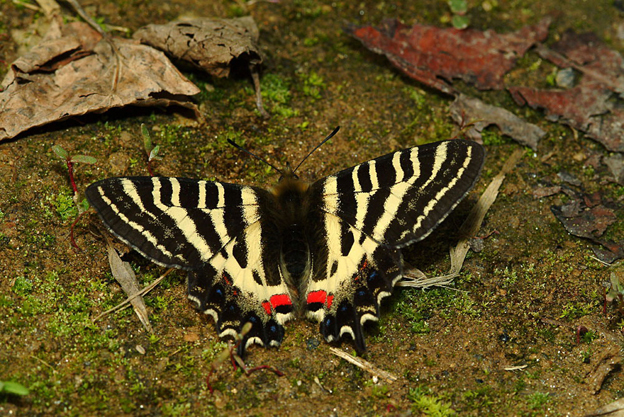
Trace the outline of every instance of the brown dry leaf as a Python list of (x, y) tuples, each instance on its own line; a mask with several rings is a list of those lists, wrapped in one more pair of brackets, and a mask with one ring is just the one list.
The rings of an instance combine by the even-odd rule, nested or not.
[(431, 87), (450, 94), (456, 94), (455, 90), (449, 83), (456, 77), (481, 89), (503, 89), (503, 75), (513, 67), (517, 59), (521, 56), (534, 44), (547, 38), (550, 19), (546, 18), (533, 26), (527, 26), (516, 32), (499, 34), (491, 30), (483, 31), (472, 29), (461, 30), (417, 24), (410, 27), (396, 20), (390, 19), (383, 21), (379, 28), (371, 26), (351, 26), (346, 29), (352, 36), (359, 40), (369, 49), (377, 53), (384, 54), (393, 64), (407, 75)]
[(495, 125), (501, 130), (502, 134), (507, 135), (523, 145), (528, 146), (536, 151), (539, 140), (547, 134), (536, 125), (527, 122), (521, 119), (509, 111), (500, 107), (489, 105), (478, 99), (460, 93), (450, 107), (450, 114), (455, 123), (462, 125), (475, 121), (465, 135), (475, 141), (481, 142), (481, 132), (487, 127), (491, 125)]
[(130, 302), (133, 307), (135, 312), (143, 325), (148, 332), (154, 333), (150, 323), (146, 307), (142, 296), (134, 296), (140, 292), (138, 282), (136, 276), (129, 263), (122, 261), (111, 242), (107, 238), (107, 246), (109, 262), (111, 269), (111, 273), (120, 285), (127, 296), (131, 298)]
[(620, 348), (617, 346), (613, 346), (601, 352), (601, 357), (597, 360), (593, 370), (586, 375), (585, 382), (594, 395), (596, 394), (601, 390), (602, 386), (607, 378), (613, 371), (621, 366), (622, 361), (622, 357), (620, 353)]
[(624, 127), (624, 110), (614, 102), (613, 97), (624, 93), (624, 57), (617, 52), (608, 48), (593, 34), (577, 34), (567, 31), (560, 40), (549, 49), (544, 46), (538, 46), (538, 53), (544, 58), (563, 68), (573, 68), (584, 75), (576, 87), (565, 90), (541, 90), (525, 87), (515, 87), (509, 89), (517, 103), (545, 109), (547, 115), (551, 120), (560, 122), (582, 131), (612, 151), (624, 152), (624, 138), (622, 134)]
[(257, 43), (259, 38), (259, 31), (252, 17), (247, 16), (233, 19), (214, 19), (204, 18), (176, 21), (161, 25), (151, 24), (137, 30), (133, 37), (141, 42), (152, 46), (163, 51), (174, 58), (182, 60), (217, 77), (227, 77), (236, 62), (253, 67), (262, 63), (262, 56)]
[(610, 156), (604, 156), (602, 159), (602, 163), (606, 165), (608, 168), (615, 181), (621, 185), (624, 185), (624, 157), (621, 153), (617, 153)]
[(602, 261), (609, 263), (624, 257), (624, 242), (612, 242), (600, 238), (609, 226), (617, 221), (617, 216), (614, 210), (602, 204), (600, 194), (586, 195), (567, 193), (572, 199), (566, 204), (562, 206), (551, 206), (551, 211), (569, 233), (575, 236), (585, 238), (602, 246), (602, 248), (593, 248), (594, 253)]
[(584, 417), (597, 417), (601, 416), (614, 417), (620, 417), (624, 416), (624, 397), (617, 400), (599, 408), (585, 415)]
[[(578, 195), (563, 206), (551, 206), (551, 210), (555, 216), (564, 226), (568, 232), (576, 236), (594, 240), (603, 235), (607, 228), (617, 220), (615, 212), (611, 209), (606, 207), (600, 203), (600, 196), (586, 196)], [(592, 200), (598, 198), (597, 202)]]
[(11, 138), (31, 128), (92, 112), (103, 112), (115, 107), (130, 105), (153, 106), (181, 105), (194, 111), (198, 117), (199, 112), (188, 96), (199, 93), (199, 89), (182, 75), (161, 52), (133, 41), (117, 38), (105, 39), (85, 23), (76, 22), (63, 26), (53, 23), (45, 39), (28, 53), (15, 61), (2, 83), (3, 90), (0, 94), (0, 140)]

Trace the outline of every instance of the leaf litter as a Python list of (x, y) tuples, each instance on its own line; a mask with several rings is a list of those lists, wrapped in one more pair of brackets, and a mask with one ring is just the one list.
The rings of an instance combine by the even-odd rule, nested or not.
[(263, 56), (258, 45), (259, 37), (259, 31), (252, 16), (229, 19), (205, 18), (187, 19), (170, 22), (162, 25), (152, 24), (142, 27), (134, 33), (133, 38), (162, 51), (173, 58), (186, 63), (215, 77), (227, 77), (233, 72), (243, 72), (248, 71), (253, 80), (256, 94), (256, 104), (259, 112), (264, 119), (269, 117), (263, 106), (260, 88), (259, 69), (263, 61)]
[[(549, 121), (558, 121), (584, 132), (611, 151), (624, 152), (624, 109), (613, 99), (624, 94), (624, 58), (617, 52), (606, 47), (595, 34), (576, 34), (569, 30), (550, 49), (541, 43), (547, 39), (550, 19), (546, 17), (538, 23), (507, 34), (499, 34), (493, 31), (445, 29), (419, 24), (410, 27), (396, 20), (384, 20), (379, 27), (350, 25), (346, 31), (372, 51), (385, 55), (391, 63), (405, 74), (429, 87), (454, 96), (455, 100), (449, 107), (451, 118), (460, 126), (469, 125), (466, 136), (481, 143), (481, 131), (494, 124), (502, 133), (535, 150), (545, 133), (542, 129), (521, 119), (506, 109), (484, 103), (479, 99), (459, 92), (453, 83), (456, 78), (481, 90), (505, 88), (503, 76), (513, 68), (518, 58), (534, 45), (540, 56), (564, 69), (557, 74), (558, 83), (569, 88), (542, 90), (521, 86), (508, 87), (508, 91), (519, 105), (527, 104), (534, 108), (544, 108)], [(585, 206), (586, 200), (569, 188), (557, 186), (535, 188), (533, 194), (535, 198), (541, 198), (562, 192), (571, 193), (572, 201), (565, 206), (552, 206), (551, 211), (569, 233), (599, 243), (604, 248), (593, 248), (597, 257), (608, 262), (624, 257), (624, 245), (601, 239), (607, 227), (617, 221), (616, 208), (608, 208), (601, 205)], [(616, 182), (624, 185), (624, 158), (619, 153), (601, 158)], [(574, 86), (575, 71), (582, 74), (582, 79)], [(581, 182), (577, 179), (573, 185), (579, 186)]]
[(550, 49), (542, 45), (536, 49), (541, 57), (562, 68), (572, 68), (581, 73), (582, 77), (575, 87), (567, 89), (539, 89), (527, 87), (513, 87), (509, 89), (517, 103), (521, 105), (527, 104), (533, 108), (543, 108), (549, 120), (559, 122), (584, 132), (612, 152), (624, 152), (624, 139), (622, 133), (624, 129), (624, 109), (614, 99), (624, 95), (624, 59), (621, 54), (607, 47), (593, 33), (577, 34), (567, 30), (559, 42), (555, 43)]
[(149, 106), (162, 106), (177, 105), (192, 109), (199, 117), (199, 112), (189, 96), (199, 93), (199, 89), (182, 75), (162, 53), (135, 41), (118, 38), (106, 38), (86, 24), (79, 22), (62, 25), (55, 21), (42, 42), (12, 64), (9, 72), (1, 84), (4, 89), (0, 94), (0, 140), (12, 138), (29, 129), (93, 112), (100, 113), (112, 108), (130, 105)]
[(190, 97), (199, 93), (199, 88), (182, 75), (160, 50), (215, 77), (225, 77), (243, 67), (250, 72), (256, 91), (256, 103), (261, 117), (269, 117), (262, 104), (259, 71), (263, 58), (258, 45), (259, 31), (251, 16), (234, 19), (213, 19), (203, 18), (172, 22), (164, 25), (148, 25), (138, 30), (134, 35), (135, 40), (113, 37), (102, 31), (75, 1), (69, 2), (89, 24), (78, 22), (62, 25), (58, 9), (46, 6), (44, 10), (51, 10), (51, 25), (44, 39), (30, 51), (13, 62), (1, 85), (0, 100), (0, 140), (9, 139), (33, 128), (89, 113), (101, 113), (116, 107), (131, 105), (148, 106), (180, 106), (190, 109), (197, 118), (201, 117), (197, 107)]
[(371, 26), (350, 26), (347, 31), (372, 51), (385, 55), (391, 63), (407, 75), (436, 90), (455, 95), (457, 90), (449, 83), (454, 79), (460, 79), (482, 90), (503, 89), (503, 75), (514, 67), (517, 60), (533, 45), (546, 39), (551, 19), (546, 18), (533, 26), (527, 26), (515, 32), (500, 34), (492, 30), (481, 31), (474, 29), (459, 30), (452, 28), (440, 28), (428, 25), (416, 24), (410, 27), (394, 19), (384, 20), (378, 28)]
[(545, 18), (535, 25), (525, 27), (515, 32), (500, 34), (492, 30), (482, 31), (474, 29), (461, 30), (416, 24), (410, 27), (396, 20), (384, 20), (379, 27), (353, 25), (347, 28), (348, 33), (363, 43), (368, 49), (386, 56), (392, 64), (408, 76), (431, 88), (457, 97), (450, 108), (451, 117), (458, 125), (464, 125), (466, 121), (477, 120), (466, 135), (472, 139), (481, 142), (481, 131), (491, 125), (496, 125), (505, 134), (524, 145), (536, 149), (538, 142), (546, 133), (538, 127), (521, 119), (505, 109), (484, 103), (478, 99), (461, 93), (452, 85), (454, 79), (459, 79), (482, 90), (500, 90), (504, 88), (503, 76), (514, 67), (517, 59), (536, 43), (546, 40), (550, 23), (550, 18)]

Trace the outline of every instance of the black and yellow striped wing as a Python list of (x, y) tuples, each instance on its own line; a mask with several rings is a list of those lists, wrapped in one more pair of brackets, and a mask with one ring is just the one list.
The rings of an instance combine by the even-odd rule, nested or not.
[(275, 241), (277, 233), (274, 226), (264, 221), (263, 208), (272, 197), (267, 191), (227, 183), (200, 181), (180, 178), (142, 177), (128, 177), (107, 179), (90, 185), (86, 191), (87, 198), (109, 230), (124, 242), (149, 259), (163, 266), (188, 270), (188, 297), (200, 311), (214, 318), (220, 337), (235, 336), (247, 321), (254, 324), (243, 347), (253, 343), (276, 346), (280, 344), (283, 337), (283, 323), (292, 317), (293, 306), (290, 291), (284, 283), (277, 261), (269, 262), (273, 251), (269, 242)]
[(483, 147), (472, 142), (454, 140), (429, 144), (392, 153), (361, 164), (320, 180), (311, 186), (310, 192), (317, 195), (319, 214), (313, 214), (319, 218), (324, 238), (318, 245), (314, 269), (305, 292), (308, 315), (321, 322), (320, 331), (328, 341), (337, 340), (348, 334), (353, 338), (359, 350), (365, 349), (362, 327), (366, 321), (378, 319), (380, 301), (390, 294), (394, 286), (402, 276), (402, 260), (400, 248), (423, 239), (433, 231), (473, 187), (479, 176), (485, 156)]

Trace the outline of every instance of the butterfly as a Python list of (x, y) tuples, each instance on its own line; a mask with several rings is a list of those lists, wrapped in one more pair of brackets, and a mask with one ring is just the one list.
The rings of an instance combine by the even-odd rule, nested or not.
[(320, 333), (329, 343), (351, 338), (360, 354), (366, 350), (363, 328), (366, 322), (378, 320), (381, 300), (389, 295), (404, 273), (401, 249), (423, 239), (433, 231), (475, 185), (484, 162), (485, 152), (481, 145), (463, 140), (448, 140), (393, 152), (310, 183), (300, 180), (292, 169), (285, 170), (278, 184), (270, 190), (221, 182), (168, 177), (126, 177), (105, 179), (89, 186), (86, 191), (87, 199), (108, 229), (122, 241), (156, 264), (187, 270), (188, 297), (198, 310), (212, 317), (220, 338), (235, 337), (246, 323), (252, 324), (239, 347), (241, 356), (249, 345), (279, 346), (284, 338), (284, 323), (297, 316), (304, 316), (319, 322)]

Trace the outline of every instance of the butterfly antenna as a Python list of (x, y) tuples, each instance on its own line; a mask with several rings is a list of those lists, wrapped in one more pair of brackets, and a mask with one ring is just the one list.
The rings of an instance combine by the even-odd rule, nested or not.
[(283, 171), (278, 168), (264, 159), (257, 155), (251, 152), (237, 144), (233, 141), (229, 139), (227, 139), (228, 143), (233, 146), (237, 149), (243, 152), (264, 163), (268, 165), (278, 172), (281, 175), (283, 175)]
[(340, 128), (340, 126), (337, 126), (332, 132), (311, 151), (302, 160), (292, 171), (294, 174), (300, 166), (320, 147), (334, 136), (336, 135)]

